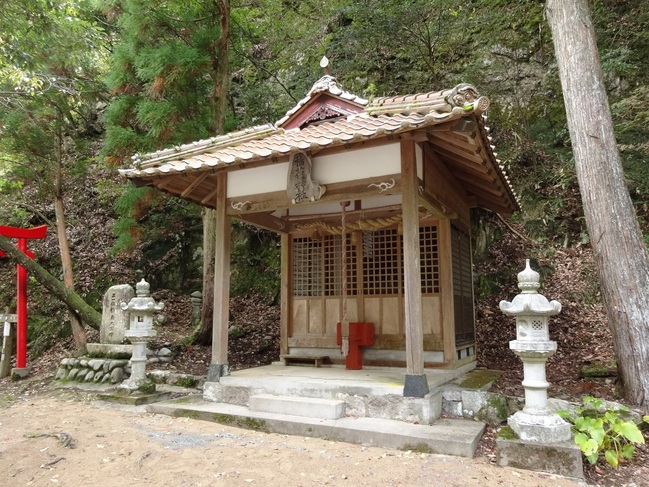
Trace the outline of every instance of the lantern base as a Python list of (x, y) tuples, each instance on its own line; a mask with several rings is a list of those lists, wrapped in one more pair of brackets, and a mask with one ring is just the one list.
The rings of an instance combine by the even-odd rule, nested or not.
[(566, 441), (570, 440), (571, 436), (570, 425), (556, 414), (530, 414), (520, 410), (508, 419), (508, 424), (521, 440), (533, 442), (554, 443)]

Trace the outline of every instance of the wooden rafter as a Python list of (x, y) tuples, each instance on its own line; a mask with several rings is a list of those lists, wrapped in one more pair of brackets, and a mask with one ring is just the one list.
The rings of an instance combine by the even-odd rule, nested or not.
[(202, 184), (205, 179), (210, 175), (210, 171), (204, 171), (197, 176), (180, 194), (181, 197), (185, 198), (193, 192), (198, 186)]

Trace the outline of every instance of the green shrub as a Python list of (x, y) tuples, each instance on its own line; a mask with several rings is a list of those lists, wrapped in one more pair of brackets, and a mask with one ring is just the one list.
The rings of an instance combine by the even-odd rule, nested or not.
[[(616, 469), (621, 459), (631, 459), (635, 451), (635, 444), (644, 444), (644, 438), (638, 426), (632, 421), (624, 418), (624, 413), (628, 412), (629, 408), (622, 406), (605, 408), (603, 400), (588, 396), (584, 396), (582, 400), (585, 407), (576, 409), (576, 415), (563, 411), (558, 414), (572, 424), (572, 430), (575, 435), (574, 441), (581, 449), (583, 454), (590, 463), (594, 464), (602, 454), (607, 462)], [(643, 421), (649, 423), (649, 416), (644, 416)]]

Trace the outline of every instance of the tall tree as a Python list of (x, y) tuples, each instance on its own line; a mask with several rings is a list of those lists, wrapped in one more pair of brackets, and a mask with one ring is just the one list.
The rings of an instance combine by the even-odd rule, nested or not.
[[(3, 136), (0, 145), (10, 174), (28, 181), (38, 181), (42, 190), (53, 198), (56, 221), (56, 231), (65, 286), (70, 290), (74, 290), (73, 264), (67, 235), (64, 202), (66, 176), (72, 165), (79, 169), (79, 160), (84, 151), (84, 135), (93, 130), (94, 108), (103, 93), (100, 83), (94, 82), (102, 66), (102, 46), (104, 32), (94, 20), (92, 10), (85, 0), (36, 0), (28, 5), (17, 1), (7, 3), (0, 14), (0, 31), (12, 33), (0, 41), (0, 132)], [(76, 346), (79, 351), (84, 351), (86, 344), (85, 332), (78, 314), (74, 308), (69, 308), (69, 317)]]
[[(217, 4), (220, 27), (220, 35), (210, 47), (211, 69), (209, 74), (213, 87), (209, 100), (211, 110), (210, 131), (213, 135), (223, 134), (225, 130), (225, 122), (227, 106), (227, 96), (229, 84), (229, 68), (230, 12), (229, 0), (219, 0)], [(201, 316), (201, 326), (194, 338), (195, 343), (207, 345), (212, 342), (215, 278), (216, 226), (216, 215), (215, 210), (203, 208), (203, 300)]]
[[(230, 0), (174, 0), (167, 2), (154, 2), (139, 0), (108, 0), (103, 2), (108, 18), (114, 18), (122, 39), (114, 51), (107, 83), (114, 96), (106, 113), (107, 127), (104, 154), (115, 164), (122, 164), (133, 152), (159, 150), (166, 146), (183, 143), (225, 133), (229, 71), (228, 52), (230, 29)], [(211, 339), (211, 329), (214, 283), (214, 216), (212, 211), (204, 210), (203, 283), (203, 327), (199, 336), (201, 342), (208, 343)], [(133, 198), (132, 215), (137, 211), (141, 217), (147, 201), (156, 201), (150, 194), (139, 192), (145, 198)], [(137, 222), (131, 217), (128, 232), (133, 235), (132, 225)]]
[(649, 282), (649, 259), (626, 183), (613, 129), (613, 125), (602, 73), (593, 25), (587, 0), (548, 0), (546, 6), (558, 64), (583, 207), (599, 273), (603, 298), (607, 311), (625, 398), (649, 411)]

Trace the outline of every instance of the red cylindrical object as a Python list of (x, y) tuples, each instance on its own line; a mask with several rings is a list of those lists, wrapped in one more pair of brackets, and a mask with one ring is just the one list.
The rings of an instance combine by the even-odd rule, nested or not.
[[(362, 353), (361, 346), (372, 346), (374, 343), (374, 328), (373, 323), (361, 322), (351, 322), (349, 325), (349, 351), (345, 358), (346, 369), (351, 370), (358, 370), (362, 369)], [(341, 322), (337, 323), (337, 343), (340, 347), (342, 341)]]

